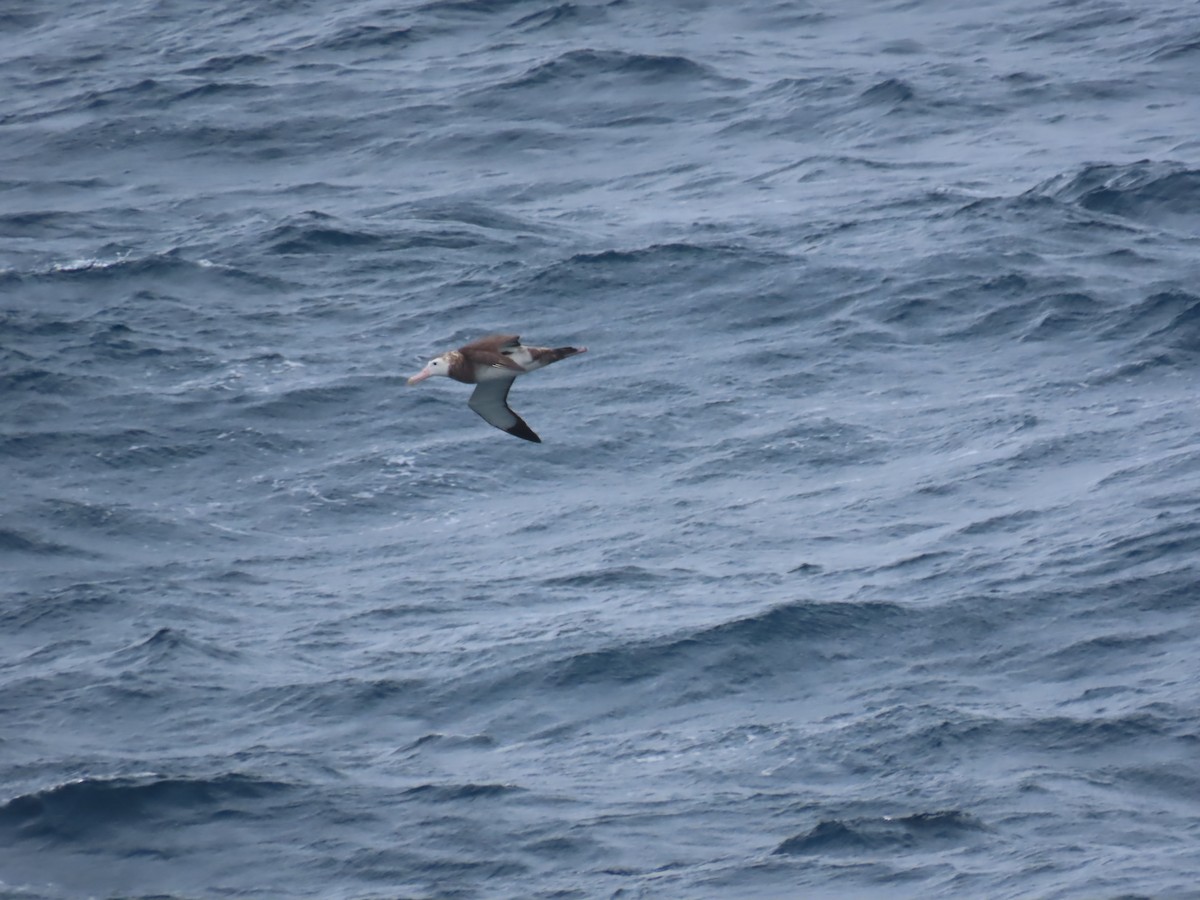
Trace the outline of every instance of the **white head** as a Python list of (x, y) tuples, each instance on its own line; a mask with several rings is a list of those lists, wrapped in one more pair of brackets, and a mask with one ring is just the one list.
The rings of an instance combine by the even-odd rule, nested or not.
[(432, 376), (448, 376), (452, 361), (450, 352), (435, 358), (428, 362), (421, 372), (409, 378), (407, 382), (408, 385), (414, 385)]

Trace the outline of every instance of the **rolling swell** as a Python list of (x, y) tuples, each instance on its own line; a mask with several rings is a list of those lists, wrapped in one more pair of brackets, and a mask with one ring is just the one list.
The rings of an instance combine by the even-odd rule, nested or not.
[(138, 258), (85, 258), (56, 263), (48, 268), (23, 272), (11, 270), (0, 273), (0, 279), (16, 284), (28, 284), (35, 288), (60, 285), (76, 289), (108, 290), (117, 286), (121, 291), (145, 289), (168, 283), (176, 288), (187, 284), (196, 290), (213, 283), (249, 290), (274, 289), (280, 285), (280, 280), (259, 273), (242, 270), (236, 267), (186, 259), (175, 249)]
[(123, 776), (110, 778), (88, 777), (12, 798), (0, 805), (0, 830), (7, 832), (9, 840), (60, 843), (72, 843), (91, 835), (102, 836), (110, 829), (143, 828), (150, 830), (162, 822), (183, 823), (208, 820), (213, 815), (227, 818), (252, 817), (292, 789), (287, 783), (230, 772), (207, 778), (175, 778), (156, 775)]
[(405, 48), (422, 38), (420, 33), (412, 27), (369, 24), (357, 24), (343, 27), (330, 36), (314, 43), (316, 49), (344, 52), (369, 51), (374, 54), (380, 54)]
[(581, 81), (586, 82), (611, 78), (627, 78), (639, 83), (657, 85), (665, 81), (695, 82), (716, 79), (715, 75), (708, 68), (682, 56), (664, 56), (644, 54), (633, 54), (617, 51), (583, 49), (572, 51), (540, 64), (504, 86), (510, 89), (542, 90)]
[(1118, 321), (1112, 324), (1108, 331), (1111, 336), (1125, 338), (1136, 337), (1140, 348), (1148, 352), (1166, 349), (1192, 354), (1200, 350), (1200, 297), (1185, 290), (1172, 289), (1156, 292), (1133, 304)]
[(563, 689), (608, 682), (627, 683), (668, 675), (685, 680), (703, 670), (707, 682), (738, 689), (755, 679), (775, 677), (784, 672), (819, 665), (821, 660), (837, 655), (843, 642), (858, 642), (894, 627), (903, 616), (901, 608), (881, 603), (856, 604), (796, 602), (772, 608), (760, 614), (730, 621), (682, 635), (633, 645), (623, 644), (601, 650), (576, 654), (556, 662), (545, 673), (550, 683)]
[(987, 831), (984, 825), (968, 814), (958, 810), (944, 810), (928, 813), (915, 813), (907, 816), (849, 820), (824, 820), (807, 832), (791, 837), (779, 844), (773, 852), (782, 855), (823, 855), (827, 854), (870, 855), (915, 852), (931, 852), (981, 839), (980, 833)]
[(630, 53), (625, 51), (587, 48), (571, 50), (539, 63), (504, 81), (479, 88), (461, 98), (468, 108), (485, 119), (531, 120), (569, 127), (602, 128), (625, 124), (660, 123), (706, 115), (713, 103), (725, 103), (724, 97), (740, 88), (741, 83), (685, 56)]
[(1175, 162), (1144, 160), (1130, 165), (1088, 165), (1076, 174), (1058, 176), (1033, 188), (1030, 193), (1035, 196), (1046, 196), (1095, 212), (1162, 227), (1181, 228), (1194, 234), (1200, 231), (1200, 172)]
[[(47, 627), (52, 631), (62, 627), (77, 624), (93, 614), (103, 616), (125, 605), (121, 597), (103, 585), (87, 583), (78, 583), (49, 594), (28, 594), (12, 597), (9, 606), (5, 609), (2, 620), (6, 628), (17, 629)], [(60, 552), (56, 547), (52, 547), (49, 552)], [(37, 548), (37, 552), (47, 552), (41, 548)]]

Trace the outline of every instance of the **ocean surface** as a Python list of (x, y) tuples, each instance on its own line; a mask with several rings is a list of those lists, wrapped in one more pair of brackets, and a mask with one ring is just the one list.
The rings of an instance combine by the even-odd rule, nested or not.
[[(444, 0), (440, 2), (15, 0), (0, 8), (0, 891), (5, 900), (264, 898), (1196, 898), (1200, 893), (1200, 13), (1193, 2), (1087, 0), (703, 2), (699, 0)], [(430, 357), (493, 331), (591, 351), (517, 381), (510, 400), (545, 443), (521, 442), (487, 425), (465, 405), (470, 388), (443, 378), (405, 386)]]

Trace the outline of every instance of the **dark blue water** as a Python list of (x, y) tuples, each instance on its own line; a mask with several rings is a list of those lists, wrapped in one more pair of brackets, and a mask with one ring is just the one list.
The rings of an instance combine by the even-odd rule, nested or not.
[[(11, 3), (0, 14), (0, 890), (4, 898), (1197, 897), (1200, 838), (1200, 20), (1191, 4), (1149, 2), (746, 2), (215, 2)], [(494, 330), (592, 351), (518, 381), (510, 400), (545, 442), (515, 441), (474, 416), (459, 383), (404, 384), (429, 357)]]

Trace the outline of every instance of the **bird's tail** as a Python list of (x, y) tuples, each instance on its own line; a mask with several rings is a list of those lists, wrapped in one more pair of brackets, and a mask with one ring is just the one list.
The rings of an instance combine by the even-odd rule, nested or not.
[(528, 348), (535, 368), (539, 368), (580, 353), (586, 352), (587, 347), (574, 347), (544, 348), (538, 347), (536, 348)]

